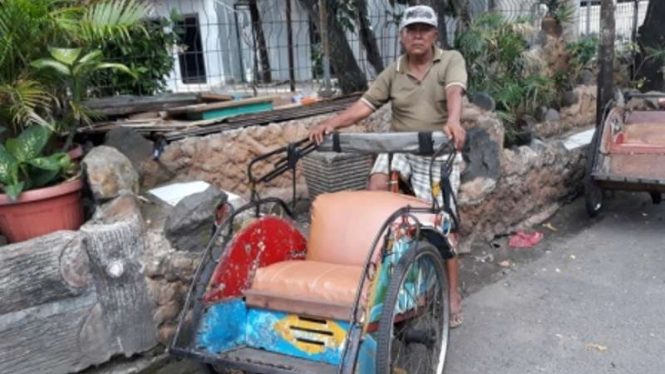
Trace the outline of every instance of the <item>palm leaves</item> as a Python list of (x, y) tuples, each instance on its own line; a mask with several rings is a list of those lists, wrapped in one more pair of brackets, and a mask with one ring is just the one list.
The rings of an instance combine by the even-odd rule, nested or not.
[(104, 62), (102, 53), (99, 49), (83, 55), (82, 48), (49, 48), (50, 57), (36, 60), (31, 63), (32, 67), (40, 71), (46, 70), (65, 83), (70, 93), (66, 99), (67, 108), (71, 111), (71, 115), (75, 122), (81, 124), (88, 124), (91, 122), (89, 112), (82, 103), (85, 94), (92, 75), (96, 71), (107, 69), (111, 69), (123, 72), (130, 75), (135, 76), (133, 72), (123, 64)]
[[(94, 52), (77, 59), (90, 46), (101, 46), (110, 41), (124, 42), (131, 39), (131, 31), (140, 30), (145, 31), (140, 21), (152, 12), (149, 3), (136, 0), (107, 0), (95, 1), (85, 6), (80, 6), (81, 1), (65, 0), (0, 0), (0, 122), (12, 123), (15, 129), (34, 123), (45, 124), (58, 103), (52, 98), (63, 92), (63, 84), (70, 90), (72, 81), (64, 78), (70, 74), (70, 78), (88, 76), (91, 71), (102, 69), (123, 70), (127, 67), (101, 62), (101, 53)], [(58, 74), (41, 74), (47, 67)], [(56, 50), (50, 46), (65, 46), (74, 48)], [(53, 54), (70, 53), (69, 57), (64, 55), (54, 56)], [(76, 73), (71, 64), (77, 61)], [(78, 91), (84, 96), (86, 91)]]
[(141, 24), (141, 20), (149, 15), (152, 9), (149, 3), (132, 0), (118, 0), (114, 1), (106, 1), (97, 3), (87, 9), (83, 15), (79, 24), (80, 28), (76, 32), (84, 41), (91, 41), (112, 39), (119, 38), (122, 40), (127, 41), (131, 39), (131, 30), (137, 27), (142, 28)]
[(53, 96), (49, 94), (44, 86), (37, 81), (29, 80), (18, 80), (9, 84), (0, 85), (0, 103), (6, 103), (0, 110), (5, 118), (11, 118), (13, 127), (17, 128), (35, 123), (48, 127), (49, 123), (36, 113), (40, 110), (47, 111), (55, 100)]

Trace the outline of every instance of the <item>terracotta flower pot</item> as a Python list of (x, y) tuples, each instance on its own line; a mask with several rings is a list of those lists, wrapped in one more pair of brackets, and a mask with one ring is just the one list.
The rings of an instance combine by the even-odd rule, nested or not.
[(79, 163), (81, 158), (82, 158), (84, 152), (82, 146), (78, 143), (74, 143), (69, 149), (66, 153), (69, 155), (70, 159), (76, 163)]
[(541, 27), (544, 32), (548, 35), (554, 37), (560, 37), (563, 33), (563, 28), (559, 21), (557, 21), (553, 16), (547, 16), (542, 19), (541, 23)]
[(23, 192), (16, 201), (11, 201), (6, 194), (0, 194), (0, 230), (10, 242), (19, 242), (60, 230), (76, 230), (83, 224), (84, 218), (81, 196), (81, 190), (83, 186), (83, 182), (80, 178), (75, 180), (44, 188)]

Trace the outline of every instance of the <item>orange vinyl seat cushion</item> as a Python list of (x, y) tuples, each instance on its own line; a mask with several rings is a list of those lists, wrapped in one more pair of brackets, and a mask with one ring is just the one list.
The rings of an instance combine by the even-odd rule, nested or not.
[[(247, 304), (251, 306), (312, 316), (339, 319), (345, 319), (349, 317), (362, 273), (362, 269), (373, 242), (387, 218), (398, 209), (406, 206), (419, 207), (429, 207), (428, 203), (413, 197), (386, 192), (354, 191), (347, 191), (321, 195), (314, 201), (312, 208), (312, 219), (306, 261), (287, 261), (274, 264), (257, 270), (251, 288), (245, 292)], [(426, 215), (418, 218), (422, 220), (432, 219)]]

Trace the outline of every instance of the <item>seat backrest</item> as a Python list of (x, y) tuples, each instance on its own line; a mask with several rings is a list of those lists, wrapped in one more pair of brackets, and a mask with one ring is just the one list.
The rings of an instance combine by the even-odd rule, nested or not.
[(312, 204), (311, 223), (306, 260), (318, 261), (343, 265), (362, 266), (366, 259), (373, 241), (379, 232), (381, 227), (391, 214), (400, 208), (407, 206), (418, 207), (429, 207), (428, 203), (414, 197), (410, 196), (387, 192), (365, 191), (346, 191), (319, 195)]

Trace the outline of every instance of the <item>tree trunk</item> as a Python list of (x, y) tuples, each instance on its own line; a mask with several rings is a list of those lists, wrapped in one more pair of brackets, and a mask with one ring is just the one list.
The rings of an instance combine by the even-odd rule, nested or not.
[(596, 124), (600, 127), (604, 114), (605, 105), (613, 98), (613, 65), (614, 53), (615, 31), (615, 6), (613, 0), (602, 0), (601, 4), (600, 25), (600, 36), (599, 57), (598, 94), (596, 117)]
[(663, 78), (663, 74), (661, 70), (665, 63), (662, 61), (657, 61), (653, 59), (649, 59), (646, 50), (647, 47), (660, 48), (665, 48), (665, 28), (661, 25), (665, 19), (665, 1), (659, 1), (653, 0), (649, 2), (644, 23), (639, 29), (638, 34), (638, 43), (640, 47), (640, 53), (637, 57), (636, 63), (638, 67), (637, 75), (637, 79), (645, 78), (646, 82), (644, 88), (647, 90), (652, 90), (665, 91), (665, 82)]
[(453, 8), (453, 12), (457, 19), (457, 23), (455, 33), (455, 38), (461, 36), (468, 28), (470, 24), (471, 20), (469, 5), (469, 1), (461, 0), (452, 0)]
[(57, 300), (73, 298), (81, 294), (88, 289), (92, 281), (89, 275), (89, 259), (83, 244), (84, 236), (75, 232), (66, 232), (61, 235), (49, 235), (40, 237), (31, 242), (30, 246), (20, 245), (4, 248), (0, 253), (0, 298), (0, 315), (25, 309)]
[(0, 309), (0, 373), (26, 374), (37, 373), (65, 373), (78, 372), (90, 366), (107, 362), (112, 356), (121, 355), (127, 357), (149, 350), (157, 344), (155, 324), (153, 320), (154, 304), (150, 298), (142, 268), (145, 229), (138, 202), (132, 197), (122, 196), (100, 208), (93, 219), (76, 232), (58, 232), (28, 241), (7, 246), (0, 253), (0, 298), (2, 302)]
[(367, 4), (366, 0), (357, 0), (358, 20), (359, 38), (367, 53), (367, 57), (374, 70), (377, 75), (383, 71), (384, 67), (375, 35), (371, 27), (370, 21), (367, 12)]
[[(332, 1), (327, 1), (326, 3), (329, 9), (327, 22), (330, 51), (330, 61), (339, 83), (339, 86), (343, 94), (367, 90), (367, 81), (365, 75), (361, 70), (354, 56), (346, 38), (345, 32), (337, 20), (335, 9), (332, 8)], [(310, 18), (313, 22), (316, 28), (320, 31), (320, 25), (317, 0), (298, 0), (301, 5), (305, 8)]]
[(261, 68), (259, 78), (260, 82), (268, 83), (272, 81), (271, 76), (271, 71), (266, 40), (264, 35), (260, 13), (257, 4), (257, 0), (249, 0), (249, 6), (251, 18), (253, 25), (253, 30), (255, 35)]

